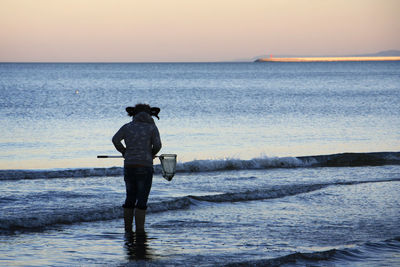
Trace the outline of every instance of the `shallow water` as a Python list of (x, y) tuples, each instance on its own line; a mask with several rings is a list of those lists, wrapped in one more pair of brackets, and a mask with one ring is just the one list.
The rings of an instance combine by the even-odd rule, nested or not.
[[(337, 266), (356, 264), (374, 266), (376, 258), (381, 263), (395, 261), (400, 251), (399, 213), (400, 166), (382, 166), (378, 167), (311, 168), (230, 171), (179, 174), (169, 183), (156, 174), (147, 218), (147, 239), (144, 246), (131, 241), (124, 236), (121, 203), (124, 191), (122, 177), (87, 178), (7, 181), (5, 188), (10, 195), (18, 189), (22, 192), (18, 199), (35, 200), (26, 202), (15, 200), (9, 209), (3, 203), (3, 211), (17, 228), (5, 230), (6, 221), (1, 222), (3, 233), (0, 237), (2, 245), (1, 264), (46, 265), (57, 265), (97, 264), (118, 265), (122, 264), (141, 265), (144, 261), (151, 266), (179, 265), (184, 266), (212, 266), (254, 261), (264, 262), (298, 252), (309, 253), (324, 252), (324, 261)], [(46, 184), (46, 189), (42, 189), (41, 200), (37, 192), (26, 192), (23, 188), (33, 182)], [(60, 183), (70, 185), (69, 191), (61, 188)], [(347, 250), (352, 250), (353, 257), (346, 257)], [(54, 197), (47, 197), (45, 193), (59, 196), (58, 200)], [(337, 254), (331, 255), (331, 249), (337, 249)], [(74, 197), (64, 192), (74, 192)]]

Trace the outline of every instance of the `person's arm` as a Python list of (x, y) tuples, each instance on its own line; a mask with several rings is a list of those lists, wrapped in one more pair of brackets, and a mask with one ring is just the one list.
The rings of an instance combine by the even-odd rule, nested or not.
[(125, 134), (124, 127), (125, 126), (121, 127), (117, 133), (113, 136), (112, 141), (117, 151), (119, 151), (123, 156), (125, 153), (126, 149), (122, 143), (121, 141), (125, 138)]
[(162, 146), (159, 132), (157, 127), (155, 127), (155, 129), (152, 134), (152, 153), (153, 157), (160, 151)]

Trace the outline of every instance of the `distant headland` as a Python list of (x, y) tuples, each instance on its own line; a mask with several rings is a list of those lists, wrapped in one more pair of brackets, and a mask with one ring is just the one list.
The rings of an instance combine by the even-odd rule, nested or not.
[(331, 56), (309, 57), (296, 57), (292, 56), (286, 57), (282, 56), (278, 57), (273, 57), (273, 56), (257, 58), (254, 62), (333, 62), (356, 61), (400, 61), (400, 51), (394, 50), (384, 51), (374, 54), (361, 55), (347, 56)]
[(310, 57), (288, 58), (275, 58), (271, 57), (269, 58), (261, 58), (256, 60), (255, 62), (330, 62), (349, 61), (400, 61), (400, 57)]

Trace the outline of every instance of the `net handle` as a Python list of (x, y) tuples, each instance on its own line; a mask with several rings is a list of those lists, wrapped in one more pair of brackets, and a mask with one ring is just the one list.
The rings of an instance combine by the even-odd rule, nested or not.
[[(97, 155), (97, 158), (123, 158), (123, 156), (121, 155)], [(177, 157), (177, 155), (175, 154), (162, 154), (158, 156), (159, 155), (154, 156), (157, 158), (172, 157)]]

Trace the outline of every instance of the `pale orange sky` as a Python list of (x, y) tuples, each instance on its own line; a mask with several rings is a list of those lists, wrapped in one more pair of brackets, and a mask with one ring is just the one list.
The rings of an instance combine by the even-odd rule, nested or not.
[(263, 54), (286, 55), (343, 55), (378, 52), (383, 50), (400, 49), (400, 0), (153, 0), (0, 0), (0, 62), (19, 61), (106, 62), (111, 61), (120, 62), (211, 61), (226, 61), (238, 59), (249, 59)]

